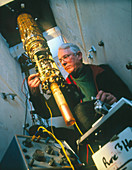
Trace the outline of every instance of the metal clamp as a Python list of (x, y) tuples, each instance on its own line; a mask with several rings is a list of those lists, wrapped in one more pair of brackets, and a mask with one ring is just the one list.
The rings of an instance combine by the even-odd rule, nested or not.
[(6, 93), (2, 92), (1, 94), (0, 92), (0, 95), (4, 100), (8, 98), (6, 97), (9, 96), (11, 100), (14, 100), (16, 98), (14, 97), (18, 95), (11, 93)]
[(110, 109), (110, 105), (109, 105), (105, 103), (100, 100), (97, 100), (94, 104), (95, 107), (94, 108), (95, 112), (99, 114), (103, 115), (107, 114), (109, 109)]
[(96, 50), (94, 46), (93, 45), (89, 51), (89, 55), (88, 58), (91, 58), (92, 60), (93, 56), (91, 54), (91, 52), (96, 53)]

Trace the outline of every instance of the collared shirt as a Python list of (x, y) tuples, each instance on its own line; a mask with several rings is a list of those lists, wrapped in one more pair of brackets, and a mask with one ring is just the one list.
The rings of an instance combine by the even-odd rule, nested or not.
[(73, 80), (77, 83), (77, 85), (80, 89), (82, 93), (82, 100), (83, 102), (87, 101), (91, 101), (91, 97), (94, 96), (94, 98), (97, 94), (97, 91), (95, 85), (93, 77), (93, 75), (92, 71), (90, 67), (85, 67), (85, 66), (84, 64), (81, 68), (76, 71), (76, 73), (72, 73)]

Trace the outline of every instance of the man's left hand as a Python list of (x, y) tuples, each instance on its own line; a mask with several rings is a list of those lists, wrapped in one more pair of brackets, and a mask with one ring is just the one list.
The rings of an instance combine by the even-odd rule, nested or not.
[(100, 90), (97, 95), (96, 98), (97, 100), (101, 100), (101, 101), (111, 105), (116, 102), (117, 102), (117, 100), (115, 96), (110, 93), (105, 92), (101, 90)]

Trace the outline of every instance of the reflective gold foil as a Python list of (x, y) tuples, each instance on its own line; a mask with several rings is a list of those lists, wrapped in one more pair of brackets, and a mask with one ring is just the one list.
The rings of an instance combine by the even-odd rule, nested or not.
[(56, 102), (64, 119), (67, 126), (71, 126), (75, 123), (75, 119), (74, 119), (65, 99), (59, 87), (63, 84), (64, 79), (61, 74), (56, 64), (53, 59), (49, 48), (46, 40), (31, 15), (26, 13), (25, 13), (18, 15), (17, 21), (21, 38), (22, 42), (23, 42), (23, 46), (27, 54), (30, 58), (32, 61), (36, 63), (35, 67), (37, 72), (39, 73), (43, 92), (51, 91), (52, 92)]
[(67, 126), (72, 126), (75, 122), (75, 120), (70, 110), (64, 97), (57, 83), (52, 83), (51, 86), (51, 90), (58, 106), (60, 110), (65, 122)]

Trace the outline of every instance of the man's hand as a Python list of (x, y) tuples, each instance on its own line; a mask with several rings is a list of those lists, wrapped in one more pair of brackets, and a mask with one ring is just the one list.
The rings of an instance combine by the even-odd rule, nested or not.
[(97, 95), (96, 98), (96, 99), (101, 100), (101, 101), (111, 105), (112, 104), (115, 102), (117, 102), (117, 101), (116, 97), (111, 94), (112, 93), (107, 93), (101, 90), (100, 90)]
[(41, 81), (40, 82), (38, 75), (39, 77), (39, 73), (35, 74), (33, 74), (28, 77), (28, 85), (32, 95), (36, 95), (35, 96), (39, 94), (40, 92), (39, 86)]

